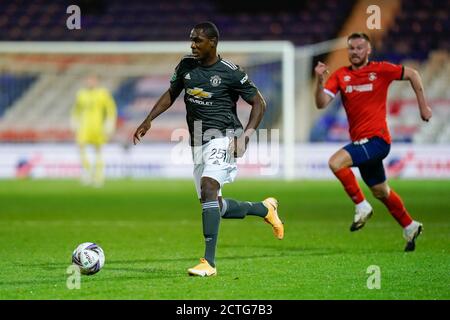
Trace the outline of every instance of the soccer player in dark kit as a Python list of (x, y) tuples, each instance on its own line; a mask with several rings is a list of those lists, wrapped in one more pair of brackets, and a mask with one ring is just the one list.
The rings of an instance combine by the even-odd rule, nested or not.
[[(184, 56), (176, 68), (170, 83), (170, 87), (160, 98), (140, 126), (136, 129), (133, 139), (135, 145), (151, 127), (151, 122), (159, 115), (168, 109), (183, 90), (185, 91), (184, 100), (187, 111), (187, 120), (194, 163), (194, 180), (198, 196), (202, 205), (202, 216), (205, 245), (205, 253), (199, 264), (187, 270), (190, 275), (203, 276), (216, 276), (215, 254), (219, 228), (220, 218), (242, 219), (247, 215), (259, 216), (271, 225), (276, 238), (281, 240), (284, 235), (284, 226), (277, 213), (278, 203), (275, 198), (270, 197), (260, 202), (245, 202), (222, 198), (222, 188), (224, 184), (232, 182), (237, 174), (236, 157), (241, 157), (246, 150), (250, 135), (256, 130), (265, 112), (266, 104), (261, 94), (242, 69), (230, 62), (221, 58), (217, 53), (219, 34), (217, 27), (209, 21), (195, 25), (190, 34), (192, 55)], [(237, 116), (236, 103), (241, 96), (252, 108), (248, 122), (244, 130)]]
[(324, 84), (324, 76), (327, 72), (327, 66), (320, 61), (315, 68), (317, 83), (315, 98), (317, 108), (321, 109), (326, 107), (339, 91), (347, 115), (352, 143), (348, 144), (331, 156), (329, 163), (330, 168), (342, 184), (348, 195), (355, 204), (355, 215), (350, 230), (355, 231), (361, 229), (373, 213), (372, 207), (365, 198), (350, 167), (358, 167), (363, 180), (371, 190), (374, 196), (384, 204), (391, 214), (402, 227), (404, 237), (407, 241), (405, 251), (413, 251), (415, 247), (415, 241), (422, 231), (422, 223), (413, 220), (404, 205), (399, 195), (387, 185), (386, 177), (382, 161), (390, 153), (391, 139), (386, 120), (386, 102), (388, 87), (393, 80), (409, 80), (416, 95), (421, 118), (428, 122), (432, 115), (431, 110), (426, 101), (420, 76), (415, 69), (385, 62), (373, 62), (368, 59), (371, 52), (370, 38), (365, 33), (354, 33), (348, 37), (348, 55), (351, 65), (343, 67), (335, 71)]

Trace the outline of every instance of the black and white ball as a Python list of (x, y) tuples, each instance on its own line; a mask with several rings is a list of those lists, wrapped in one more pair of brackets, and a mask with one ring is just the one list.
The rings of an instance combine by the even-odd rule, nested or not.
[(72, 258), (72, 263), (78, 266), (80, 269), (81, 274), (88, 275), (92, 275), (96, 273), (101, 270), (104, 265), (105, 261), (105, 256), (103, 251), (101, 247), (94, 243), (86, 242), (81, 244), (73, 251)]

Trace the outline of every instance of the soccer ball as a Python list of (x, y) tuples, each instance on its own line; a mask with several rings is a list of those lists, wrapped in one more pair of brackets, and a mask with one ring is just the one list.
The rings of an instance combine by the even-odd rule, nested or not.
[(104, 252), (100, 246), (94, 243), (86, 242), (81, 244), (73, 251), (72, 256), (72, 263), (78, 266), (80, 269), (81, 274), (88, 275), (92, 275), (98, 272), (104, 266), (105, 260)]

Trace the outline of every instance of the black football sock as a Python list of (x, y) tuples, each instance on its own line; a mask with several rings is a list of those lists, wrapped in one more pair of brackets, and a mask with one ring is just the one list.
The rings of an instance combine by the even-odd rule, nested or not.
[(223, 218), (228, 219), (243, 219), (247, 215), (253, 215), (263, 217), (267, 215), (268, 211), (267, 207), (264, 206), (262, 202), (247, 202), (237, 201), (233, 199), (223, 199), (223, 205), (221, 213)]
[(204, 257), (212, 267), (215, 267), (215, 254), (219, 228), (220, 220), (220, 212), (219, 205), (218, 201), (210, 201), (202, 203), (202, 210), (203, 232), (205, 240), (205, 255)]

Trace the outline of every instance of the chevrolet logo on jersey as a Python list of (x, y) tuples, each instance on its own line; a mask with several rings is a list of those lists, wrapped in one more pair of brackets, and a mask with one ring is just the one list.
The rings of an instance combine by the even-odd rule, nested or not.
[(200, 99), (207, 98), (211, 98), (213, 93), (204, 91), (202, 88), (195, 87), (192, 89), (193, 88), (188, 88), (186, 91), (186, 93), (197, 98), (202, 98)]

